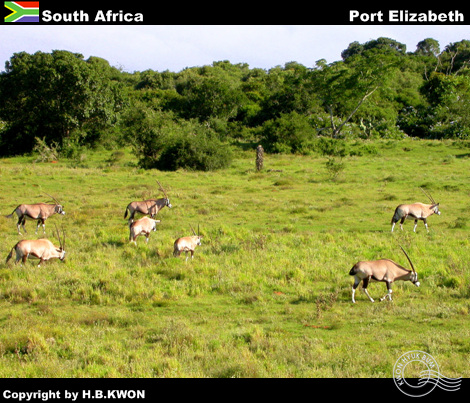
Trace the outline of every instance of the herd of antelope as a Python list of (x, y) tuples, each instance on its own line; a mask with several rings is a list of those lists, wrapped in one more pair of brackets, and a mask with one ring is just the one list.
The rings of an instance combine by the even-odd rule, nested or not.
[[(418, 275), (406, 251), (400, 246), (401, 249), (409, 261), (412, 270), (407, 269), (393, 261), (388, 259), (384, 259), (369, 261), (358, 261), (351, 269), (349, 274), (354, 276), (354, 282), (352, 290), (352, 302), (355, 303), (355, 290), (362, 280), (362, 291), (367, 295), (371, 302), (374, 302), (367, 290), (368, 283), (371, 281), (385, 282), (387, 287), (388, 292), (381, 300), (387, 299), (392, 300), (392, 283), (397, 280), (410, 281), (415, 285), (419, 287)], [(413, 219), (415, 223), (413, 231), (416, 232), (418, 220), (422, 220), (428, 232), (427, 218), (434, 214), (440, 215), (439, 206), (424, 188), (420, 188), (430, 200), (431, 204), (416, 203), (410, 204), (401, 204), (396, 208), (391, 221), (392, 226), (391, 231), (393, 232), (396, 222), (400, 221), (400, 226), (402, 230), (405, 219)]]
[[(150, 199), (142, 201), (135, 201), (128, 204), (126, 208), (124, 218), (129, 214), (128, 224), (130, 233), (129, 236), (129, 242), (136, 244), (137, 237), (141, 235), (145, 236), (147, 244), (151, 232), (156, 230), (156, 225), (162, 221), (152, 218), (164, 207), (172, 207), (168, 195), (158, 180), (157, 182), (165, 197), (158, 199)], [(60, 244), (58, 248), (49, 239), (38, 239), (22, 240), (16, 243), (7, 257), (6, 264), (12, 257), (14, 252), (16, 252), (16, 265), (20, 260), (24, 264), (29, 257), (39, 259), (38, 268), (44, 262), (54, 258), (58, 258), (63, 261), (65, 258), (65, 233), (63, 230), (62, 240), (56, 225), (57, 236)], [(18, 217), (17, 226), (18, 235), (22, 235), (20, 228), (22, 227), (24, 232), (27, 233), (25, 226), (26, 219), (37, 221), (36, 233), (42, 224), (44, 236), (46, 234), (45, 227), (45, 223), (48, 218), (55, 214), (65, 215), (64, 209), (57, 199), (46, 193), (50, 197), (54, 200), (53, 204), (40, 203), (32, 204), (22, 204), (16, 207), (11, 214), (7, 215), (6, 218), (10, 218), (16, 213)], [(194, 235), (178, 238), (174, 243), (174, 256), (179, 256), (182, 251), (186, 253), (186, 262), (189, 257), (187, 254), (189, 251), (193, 259), (194, 253), (196, 246), (201, 245), (201, 241), (202, 237), (199, 233), (199, 225), (197, 235), (192, 226), (190, 226)], [(137, 212), (145, 216), (134, 221), (134, 217)]]
[[(389, 259), (383, 259), (357, 262), (348, 273), (354, 277), (354, 283), (352, 289), (352, 302), (355, 303), (355, 291), (362, 280), (362, 290), (372, 303), (374, 301), (368, 292), (367, 287), (370, 281), (385, 282), (387, 287), (387, 294), (380, 301), (387, 299), (392, 300), (392, 283), (398, 280), (411, 281), (414, 285), (419, 286), (418, 275), (411, 260), (405, 250), (400, 246), (410, 265), (410, 270)], [(158, 180), (157, 182), (165, 198), (131, 202), (127, 205), (124, 216), (125, 220), (129, 212), (128, 224), (130, 233), (128, 240), (136, 245), (137, 236), (144, 235), (148, 244), (150, 232), (156, 231), (157, 225), (162, 221), (153, 219), (163, 207), (172, 208), (168, 195)], [(65, 259), (65, 232), (63, 231), (62, 240), (56, 225), (57, 237), (61, 245), (57, 246), (47, 239), (21, 240), (14, 245), (6, 259), (6, 264), (11, 258), (15, 250), (16, 256), (16, 265), (20, 260), (24, 264), (29, 257), (39, 259), (38, 268), (44, 262), (54, 258)], [(15, 212), (18, 216), (17, 229), (19, 235), (21, 235), (20, 228), (26, 233), (25, 223), (26, 219), (37, 220), (36, 235), (41, 224), (45, 235), (45, 221), (54, 214), (66, 215), (63, 207), (54, 197), (47, 195), (54, 200), (54, 204), (37, 203), (33, 204), (21, 204), (10, 214), (5, 217), (11, 218)], [(422, 220), (429, 233), (427, 218), (434, 214), (440, 215), (439, 206), (425, 189), (420, 188), (430, 200), (431, 204), (416, 203), (410, 204), (401, 204), (397, 206), (391, 221), (391, 232), (393, 232), (396, 223), (400, 220), (400, 227), (402, 231), (405, 219), (415, 220), (413, 231), (416, 232), (418, 220)], [(184, 251), (188, 261), (188, 251), (192, 260), (196, 246), (201, 245), (202, 236), (197, 231), (190, 225), (193, 235), (177, 238), (174, 243), (173, 256), (178, 257)], [(145, 216), (134, 221), (135, 213)]]

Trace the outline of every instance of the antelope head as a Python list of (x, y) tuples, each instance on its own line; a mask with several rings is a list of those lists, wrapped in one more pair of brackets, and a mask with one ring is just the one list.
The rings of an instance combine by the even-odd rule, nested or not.
[(431, 208), (434, 212), (435, 214), (440, 215), (441, 213), (439, 210), (439, 203), (436, 203), (430, 194), (424, 190), (424, 189), (420, 187), (420, 188), (423, 192), (428, 198), (431, 202), (432, 204)]
[(60, 254), (59, 258), (62, 262), (65, 258), (65, 253), (66, 255), (65, 246), (65, 232), (62, 227), (63, 238), (61, 239), (57, 225), (55, 225), (57, 234), (57, 237), (59, 241), (59, 249), (58, 251)]
[(163, 193), (165, 197), (165, 204), (167, 207), (171, 208), (172, 206), (170, 202), (169, 198), (166, 192), (158, 180), (157, 179), (158, 186), (159, 184), (160, 189)]
[(197, 245), (201, 245), (201, 242), (202, 236), (199, 235), (199, 223), (198, 226), (198, 230), (197, 235), (194, 229), (190, 223), (190, 226), (194, 236), (195, 237), (197, 238)]
[(56, 213), (60, 214), (65, 215), (65, 211), (63, 210), (63, 206), (61, 205), (57, 199), (47, 193), (44, 193), (47, 195), (52, 198), (55, 204), (55, 213)]
[(406, 252), (400, 244), (400, 247), (403, 252), (407, 258), (410, 264), (412, 271), (410, 274), (410, 280), (412, 283), (418, 287), (420, 286), (420, 282), (418, 280), (418, 275), (411, 260)]

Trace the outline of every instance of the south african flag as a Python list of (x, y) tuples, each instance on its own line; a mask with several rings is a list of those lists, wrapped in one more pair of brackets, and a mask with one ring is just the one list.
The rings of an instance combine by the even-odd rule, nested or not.
[(5, 1), (4, 6), (12, 12), (6, 16), (4, 20), (6, 22), (39, 22), (39, 1)]

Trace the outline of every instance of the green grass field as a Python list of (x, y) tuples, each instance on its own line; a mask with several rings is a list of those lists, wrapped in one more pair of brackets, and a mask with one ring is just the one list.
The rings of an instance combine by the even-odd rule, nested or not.
[[(406, 351), (421, 350), (433, 355), (446, 377), (470, 377), (470, 272), (468, 263), (470, 259), (470, 144), (462, 142), (405, 140), (350, 144), (353, 149), (374, 151), (344, 158), (344, 170), (332, 181), (322, 156), (266, 155), (264, 171), (255, 171), (255, 151), (240, 152), (230, 168), (219, 172), (164, 172), (138, 169), (129, 150), (115, 159), (112, 151), (90, 152), (78, 161), (61, 160), (57, 163), (33, 163), (34, 157), (0, 159), (0, 229), (3, 239), (0, 249), (0, 377), (392, 377), (395, 361)], [(5, 219), (19, 204), (49, 201), (45, 192), (55, 196), (64, 205), (65, 216), (54, 215), (46, 223), (47, 237), (57, 244), (54, 223), (66, 230), (66, 261), (51, 261), (37, 268), (37, 260), (29, 260), (25, 266), (4, 263), (6, 256), (19, 239), (15, 218)], [(384, 283), (371, 283), (368, 290), (376, 302), (372, 304), (362, 292), (356, 292), (356, 305), (351, 302), (352, 277), (347, 273), (356, 261), (387, 257), (409, 267), (398, 245), (405, 247), (417, 270), (421, 284), (418, 289), (409, 282), (394, 283), (393, 301), (377, 302), (387, 291)], [(128, 242), (129, 232), (124, 214), (128, 202), (161, 195), (156, 180), (162, 182), (174, 208), (160, 210), (158, 231), (152, 233), (148, 244), (139, 236), (136, 246)], [(419, 201), (429, 202), (418, 187), (425, 187), (440, 204), (441, 216), (429, 217), (429, 234), (421, 221), (415, 234), (412, 220), (391, 234), (390, 220), (397, 204)], [(204, 237), (192, 261), (173, 257), (173, 241), (180, 236), (191, 235), (190, 225), (199, 227)], [(36, 223), (28, 220), (26, 238), (35, 239)]]

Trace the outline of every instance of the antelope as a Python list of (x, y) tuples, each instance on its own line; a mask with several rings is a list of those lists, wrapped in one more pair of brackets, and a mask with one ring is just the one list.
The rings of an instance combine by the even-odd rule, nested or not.
[(172, 207), (170, 201), (166, 192), (163, 188), (159, 181), (157, 181), (161, 190), (166, 197), (158, 199), (151, 199), (143, 201), (134, 201), (128, 204), (125, 211), (124, 218), (126, 218), (129, 211), (129, 216), (128, 223), (130, 224), (133, 220), (136, 212), (146, 215), (150, 215), (150, 218), (153, 218), (160, 210), (166, 206), (170, 208)]
[(432, 197), (422, 188), (420, 188), (430, 200), (432, 204), (415, 203), (413, 204), (401, 204), (396, 208), (393, 216), (391, 222), (392, 225), (391, 232), (393, 232), (396, 223), (400, 220), (400, 227), (403, 231), (403, 224), (406, 219), (414, 219), (414, 223), (415, 223), (413, 231), (416, 232), (416, 228), (419, 220), (423, 221), (426, 228), (427, 232), (429, 232), (427, 221), (427, 218), (433, 214), (441, 215), (441, 213), (439, 210), (439, 203), (436, 203)]
[(15, 265), (21, 260), (24, 264), (29, 256), (39, 259), (38, 268), (44, 262), (54, 258), (59, 258), (62, 262), (65, 258), (65, 233), (63, 233), (63, 240), (60, 239), (59, 231), (57, 229), (57, 235), (61, 246), (57, 247), (48, 239), (27, 240), (21, 240), (12, 248), (6, 259), (6, 264), (11, 259), (14, 250), (16, 253), (16, 260)]
[(65, 211), (63, 210), (63, 206), (52, 196), (48, 195), (55, 201), (55, 204), (35, 203), (37, 204), (22, 204), (17, 207), (11, 214), (6, 216), (8, 218), (12, 217), (15, 211), (18, 217), (17, 230), (19, 235), (22, 235), (20, 231), (20, 226), (22, 226), (25, 233), (27, 232), (25, 228), (25, 223), (26, 219), (37, 220), (36, 235), (41, 224), (43, 228), (43, 232), (45, 235), (45, 223), (46, 219), (55, 214), (60, 214), (65, 215)]
[(400, 246), (401, 249), (407, 258), (411, 266), (412, 270), (409, 270), (388, 259), (383, 259), (371, 261), (359, 261), (352, 267), (349, 273), (350, 275), (354, 276), (354, 283), (352, 289), (352, 302), (355, 303), (355, 292), (358, 285), (362, 280), (362, 290), (367, 295), (371, 302), (375, 302), (374, 301), (366, 290), (370, 280), (376, 281), (385, 282), (387, 287), (388, 292), (380, 301), (387, 299), (392, 300), (392, 283), (397, 280), (410, 281), (415, 285), (419, 287), (418, 275), (406, 251)]
[(185, 237), (178, 238), (174, 243), (174, 250), (173, 254), (175, 257), (180, 256), (181, 252), (185, 252), (187, 262), (188, 258), (188, 252), (192, 253), (191, 254), (191, 259), (193, 259), (196, 246), (201, 245), (202, 236), (199, 235), (199, 224), (198, 227), (198, 233), (197, 235), (192, 226), (191, 225), (191, 229), (194, 235)]
[(130, 230), (129, 242), (133, 242), (137, 246), (136, 239), (139, 235), (145, 235), (147, 244), (148, 243), (151, 230), (152, 231), (156, 231), (156, 224), (162, 222), (159, 220), (155, 220), (148, 217), (144, 217), (135, 221), (131, 222), (129, 226)]

